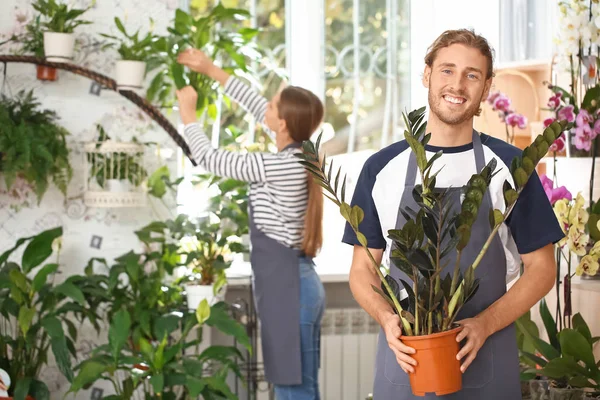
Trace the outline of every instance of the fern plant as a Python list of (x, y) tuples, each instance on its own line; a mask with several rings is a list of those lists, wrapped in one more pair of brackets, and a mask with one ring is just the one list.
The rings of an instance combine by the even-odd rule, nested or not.
[(39, 203), (46, 192), (51, 181), (66, 196), (67, 188), (73, 173), (69, 160), (69, 150), (66, 142), (67, 130), (57, 124), (58, 116), (53, 110), (41, 109), (40, 104), (31, 91), (27, 92), (21, 91), (15, 98), (0, 96), (0, 171), (3, 175), (9, 191), (17, 178), (22, 178), (33, 186)]

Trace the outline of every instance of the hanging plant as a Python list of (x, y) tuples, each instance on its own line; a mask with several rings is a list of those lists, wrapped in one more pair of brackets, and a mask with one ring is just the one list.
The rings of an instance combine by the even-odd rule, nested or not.
[(58, 117), (54, 111), (41, 109), (39, 101), (34, 96), (32, 91), (28, 92), (20, 91), (16, 97), (10, 98), (3, 95), (0, 98), (0, 143), (0, 171), (3, 175), (9, 191), (18, 178), (22, 178), (34, 187), (39, 203), (47, 190), (51, 181), (66, 196), (67, 188), (72, 176), (72, 168), (69, 161), (69, 150), (66, 143), (66, 138), (68, 131), (56, 123)]

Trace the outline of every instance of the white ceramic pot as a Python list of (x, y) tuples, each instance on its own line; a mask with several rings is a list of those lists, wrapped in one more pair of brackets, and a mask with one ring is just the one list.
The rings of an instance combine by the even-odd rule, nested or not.
[(187, 299), (188, 306), (189, 310), (196, 310), (200, 303), (205, 299), (206, 299), (209, 305), (213, 305), (220, 301), (223, 301), (225, 296), (226, 290), (226, 286), (222, 287), (219, 293), (215, 296), (213, 292), (213, 285), (206, 285), (186, 284), (185, 288)]
[(133, 90), (142, 88), (145, 76), (146, 62), (138, 61), (120, 60), (116, 62), (116, 82), (119, 90)]
[(130, 182), (126, 180), (110, 179), (109, 178), (106, 182), (106, 187), (107, 191), (117, 193), (122, 193), (129, 192), (130, 190)]
[(75, 37), (73, 33), (44, 32), (44, 52), (47, 61), (60, 63), (73, 62)]

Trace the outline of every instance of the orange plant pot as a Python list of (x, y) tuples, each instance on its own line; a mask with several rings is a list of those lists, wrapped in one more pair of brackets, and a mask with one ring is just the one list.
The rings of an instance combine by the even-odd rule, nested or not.
[[(13, 400), (13, 397), (0, 397), (0, 400)], [(29, 395), (27, 395), (26, 398), (26, 400), (35, 400), (34, 398)]]
[(402, 341), (408, 346), (414, 348), (416, 352), (412, 356), (417, 362), (414, 373), (409, 374), (411, 388), (414, 395), (422, 397), (429, 393), (434, 393), (438, 396), (449, 394), (461, 390), (462, 386), (462, 374), (460, 370), (460, 361), (456, 359), (460, 347), (456, 339), (457, 334), (463, 328), (457, 328), (452, 330), (430, 335), (418, 336), (402, 336)]
[(55, 68), (47, 67), (42, 65), (38, 65), (37, 68), (37, 79), (43, 81), (56, 81), (57, 79), (57, 69)]

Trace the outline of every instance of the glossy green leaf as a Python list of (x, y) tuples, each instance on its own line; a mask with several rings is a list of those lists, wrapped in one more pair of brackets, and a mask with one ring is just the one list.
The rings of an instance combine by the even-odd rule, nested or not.
[(25, 249), (22, 258), (22, 263), (21, 263), (24, 273), (27, 273), (45, 261), (53, 252), (52, 247), (54, 240), (62, 236), (63, 232), (62, 226), (54, 229), (47, 230), (34, 237)]

